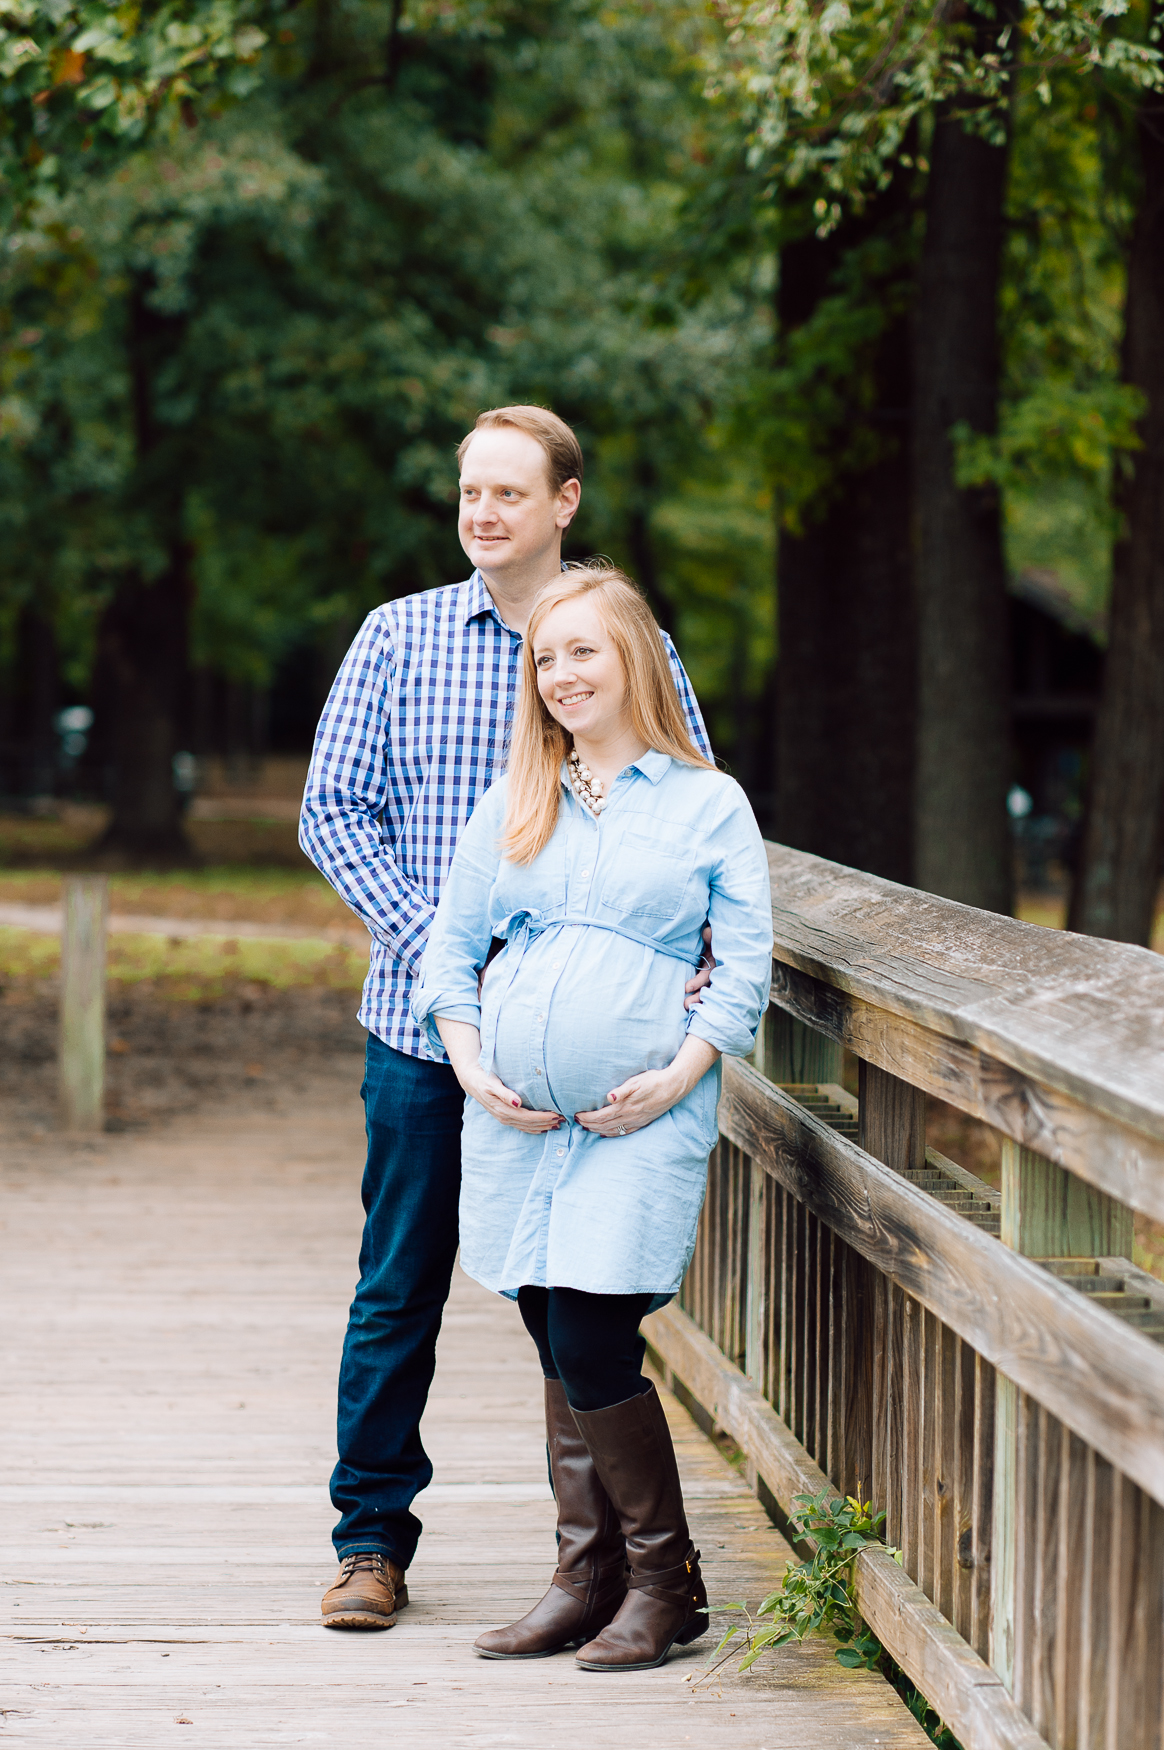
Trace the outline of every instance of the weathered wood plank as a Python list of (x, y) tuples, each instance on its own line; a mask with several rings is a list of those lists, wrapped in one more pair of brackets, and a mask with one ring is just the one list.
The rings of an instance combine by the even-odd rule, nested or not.
[[(1114, 1114), (1091, 1108), (1081, 1096), (1060, 1089), (994, 1057), (974, 1043), (938, 1031), (792, 967), (774, 965), (772, 1000), (852, 1050), (858, 1057), (992, 1125), (1006, 1136), (1072, 1171), (1107, 1194), (1164, 1220), (1164, 1143)], [(1081, 1004), (1080, 1031), (1086, 1009)]]
[[(869, 1550), (858, 1556), (855, 1577), (859, 1606), (866, 1621), (954, 1731), (966, 1750), (1046, 1750), (1044, 1742), (1017, 1709), (1001, 1682), (887, 1553)], [(751, 1459), (768, 1488), (787, 1512), (797, 1495), (816, 1495), (830, 1489), (827, 1478), (756, 1388), (674, 1304), (651, 1316), (644, 1325), (652, 1349), (717, 1423), (723, 1426)]]
[(720, 1128), (800, 1200), (906, 1292), (924, 1304), (1010, 1379), (1037, 1398), (1156, 1499), (1164, 1498), (1164, 1350), (1025, 1259), (1009, 1251), (828, 1128), (744, 1064), (729, 1061), (725, 1069)]
[(1003, 1142), (1001, 1168), (1001, 1239), (1004, 1244), (1028, 1257), (1089, 1257), (1131, 1254), (1133, 1239), (1132, 1212), (1073, 1173), (1008, 1139)]
[(940, 1036), (963, 1042), (1110, 1117), (1164, 1143), (1164, 960), (1146, 949), (1044, 929), (926, 894), (777, 845), (768, 845), (777, 960)]

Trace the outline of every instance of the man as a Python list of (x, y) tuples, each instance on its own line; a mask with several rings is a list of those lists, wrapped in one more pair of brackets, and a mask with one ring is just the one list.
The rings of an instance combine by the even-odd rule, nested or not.
[[(422, 1526), (409, 1508), (433, 1474), (419, 1436), (456, 1249), (463, 1095), (449, 1063), (424, 1059), (410, 1007), (412, 988), (456, 838), (480, 797), (503, 770), (526, 624), (535, 595), (561, 570), (561, 539), (578, 509), (583, 457), (571, 428), (541, 407), (510, 407), (483, 413), (460, 447), (459, 539), (475, 570), (467, 582), (391, 601), (370, 613), (342, 665), (321, 718), (301, 815), (300, 845), (372, 933), (372, 949), (359, 1017), (369, 1034), (363, 1089), (368, 1145), (362, 1192), (365, 1216), (358, 1283), (344, 1343), (338, 1394), (338, 1459), (331, 1481), (339, 1575), (321, 1603), (327, 1627), (388, 1629), (407, 1600), (404, 1578)], [(706, 733), (690, 684), (668, 640), (669, 656), (696, 746), (708, 753)], [(696, 997), (707, 976), (702, 972), (686, 986)]]

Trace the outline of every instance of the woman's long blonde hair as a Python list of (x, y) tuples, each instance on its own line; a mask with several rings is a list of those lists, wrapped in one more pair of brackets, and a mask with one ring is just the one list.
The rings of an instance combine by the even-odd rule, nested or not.
[(562, 764), (572, 748), (572, 736), (549, 713), (540, 695), (534, 653), (537, 630), (549, 612), (565, 601), (590, 595), (619, 655), (625, 675), (633, 729), (643, 743), (685, 764), (715, 769), (692, 745), (660, 629), (637, 586), (619, 569), (606, 565), (571, 567), (540, 592), (531, 611), (525, 639), (522, 683), (518, 700), (508, 767), (507, 811), (501, 849), (506, 858), (523, 865), (533, 861), (552, 837), (559, 815)]

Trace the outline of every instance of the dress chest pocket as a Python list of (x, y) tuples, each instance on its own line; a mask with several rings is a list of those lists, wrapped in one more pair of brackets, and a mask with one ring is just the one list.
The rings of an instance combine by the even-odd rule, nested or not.
[(565, 839), (556, 833), (532, 864), (518, 865), (502, 860), (493, 885), (490, 906), (494, 917), (527, 911), (545, 918), (561, 914), (565, 906), (567, 887)]
[(601, 903), (628, 916), (640, 916), (664, 920), (674, 918), (680, 909), (692, 872), (694, 853), (680, 844), (633, 832), (628, 832), (622, 837), (617, 865), (606, 878), (601, 895)]

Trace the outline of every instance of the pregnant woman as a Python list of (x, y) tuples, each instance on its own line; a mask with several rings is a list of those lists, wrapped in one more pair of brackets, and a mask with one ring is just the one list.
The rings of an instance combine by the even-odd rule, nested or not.
[[(530, 616), (508, 773), (484, 796), (460, 837), (427, 946), (415, 1010), (434, 1047), (440, 1037), (466, 1094), (460, 1224), (462, 1267), (487, 1287), (517, 1301), (545, 1373), (546, 1426), (559, 1529), (558, 1567), (547, 1595), (519, 1622), (479, 1637), (475, 1648), (487, 1658), (532, 1658), (580, 1645), (577, 1662), (589, 1670), (646, 1669), (708, 1629), (707, 1605), (663, 1407), (642, 1371), (641, 1318), (674, 1296), (691, 1257), (716, 1130), (720, 1055), (749, 1052), (770, 985), (772, 938), (766, 853), (741, 788), (690, 745), (659, 629), (637, 589), (620, 571), (571, 569), (541, 593)], [(685, 1011), (684, 994), (709, 920), (716, 963), (700, 1005)], [(479, 986), (495, 938), (505, 941)]]

